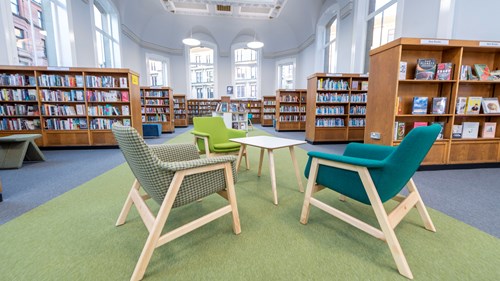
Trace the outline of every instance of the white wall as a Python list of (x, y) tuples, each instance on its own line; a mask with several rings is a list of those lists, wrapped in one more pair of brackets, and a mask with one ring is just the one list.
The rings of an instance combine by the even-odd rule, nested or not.
[(455, 15), (452, 36), (456, 39), (481, 40), (489, 40), (500, 41), (499, 21), (500, 1), (496, 0), (477, 0), (473, 1), (455, 1)]
[(295, 88), (300, 89), (307, 89), (307, 77), (311, 75), (316, 72), (314, 68), (315, 68), (315, 62), (314, 60), (316, 48), (315, 44), (311, 44), (307, 47), (299, 54), (297, 62), (296, 75), (296, 84)]
[[(440, 5), (440, 1), (434, 0), (421, 0), (417, 1), (411, 0), (406, 0), (402, 1), (397, 5), (404, 4), (404, 10), (402, 18), (402, 32), (401, 37), (430, 38), (436, 38)], [(469, 1), (461, 1), (465, 3)]]

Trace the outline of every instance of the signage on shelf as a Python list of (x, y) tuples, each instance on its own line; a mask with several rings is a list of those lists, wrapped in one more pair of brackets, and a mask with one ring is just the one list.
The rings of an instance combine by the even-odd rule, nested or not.
[(449, 40), (435, 39), (421, 39), (421, 44), (439, 45), (449, 45)]
[(500, 42), (494, 42), (480, 41), (479, 44), (479, 46), (486, 47), (500, 47)]

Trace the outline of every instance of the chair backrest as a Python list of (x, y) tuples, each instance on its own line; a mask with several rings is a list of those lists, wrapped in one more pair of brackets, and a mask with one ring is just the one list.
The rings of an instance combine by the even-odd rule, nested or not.
[(206, 133), (211, 135), (209, 141), (216, 144), (221, 143), (228, 142), (227, 129), (222, 118), (220, 117), (194, 117), (193, 120), (194, 130)]
[(386, 165), (382, 171), (373, 171), (372, 177), (378, 190), (382, 203), (392, 198), (401, 191), (401, 190), (411, 178), (417, 170), (435, 141), (441, 129), (441, 125), (437, 124), (413, 128), (408, 134), (391, 154), (385, 159)]
[(141, 136), (137, 132), (133, 127), (123, 125), (119, 123), (114, 123), (112, 127), (112, 131), (119, 146), (128, 164), (134, 175), (144, 189), (157, 203), (161, 204), (165, 196), (170, 181), (173, 176), (167, 177), (164, 171), (160, 170), (159, 165), (160, 160), (154, 155), (151, 152)]

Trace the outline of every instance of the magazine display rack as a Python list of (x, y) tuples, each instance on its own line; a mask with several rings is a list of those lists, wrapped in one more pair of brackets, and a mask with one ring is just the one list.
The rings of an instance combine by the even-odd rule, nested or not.
[(323, 73), (316, 73), (308, 77), (307, 104), (306, 140), (312, 143), (358, 141), (363, 140), (366, 121), (366, 108), (368, 85), (368, 76), (363, 74)]
[[(500, 42), (461, 40), (450, 40), (407, 38), (401, 38), (370, 51), (370, 81), (366, 130), (364, 136), (365, 143), (388, 145), (398, 145), (401, 139), (414, 127), (439, 122), (443, 127), (442, 135), (436, 141), (424, 161), (423, 165), (471, 164), (500, 162), (500, 133), (497, 125), (500, 120), (500, 113), (489, 113), (482, 108), (477, 111), (471, 101), (485, 99), (485, 101), (497, 100), (500, 96), (500, 82), (493, 75), (485, 77), (484, 73), (471, 72), (471, 68), (488, 66), (492, 70), (500, 69)], [(439, 80), (439, 77), (429, 80), (417, 80), (415, 76), (417, 60), (433, 58), (437, 63), (452, 63), (450, 79)], [(415, 97), (428, 97), (428, 108), (418, 109), (421, 114), (413, 114)], [(446, 101), (444, 109), (435, 109), (437, 101)], [(477, 130), (463, 134), (463, 124), (470, 130)], [(470, 108), (467, 112), (467, 100), (470, 104)]]
[(142, 135), (140, 99), (138, 82), (139, 75), (127, 69), (44, 67), (0, 66), (0, 136), (5, 136), (17, 134), (41, 134), (43, 138), (34, 140), (39, 147), (64, 146), (88, 146), (117, 145), (111, 130), (112, 123), (119, 121), (126, 125), (134, 126)]

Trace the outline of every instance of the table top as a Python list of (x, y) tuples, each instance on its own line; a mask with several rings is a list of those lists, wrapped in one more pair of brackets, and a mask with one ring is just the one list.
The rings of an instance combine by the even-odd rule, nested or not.
[(233, 138), (228, 140), (242, 144), (263, 148), (270, 149), (274, 149), (293, 146), (298, 145), (304, 144), (307, 142), (296, 140), (283, 138), (268, 136), (253, 136), (255, 137)]

